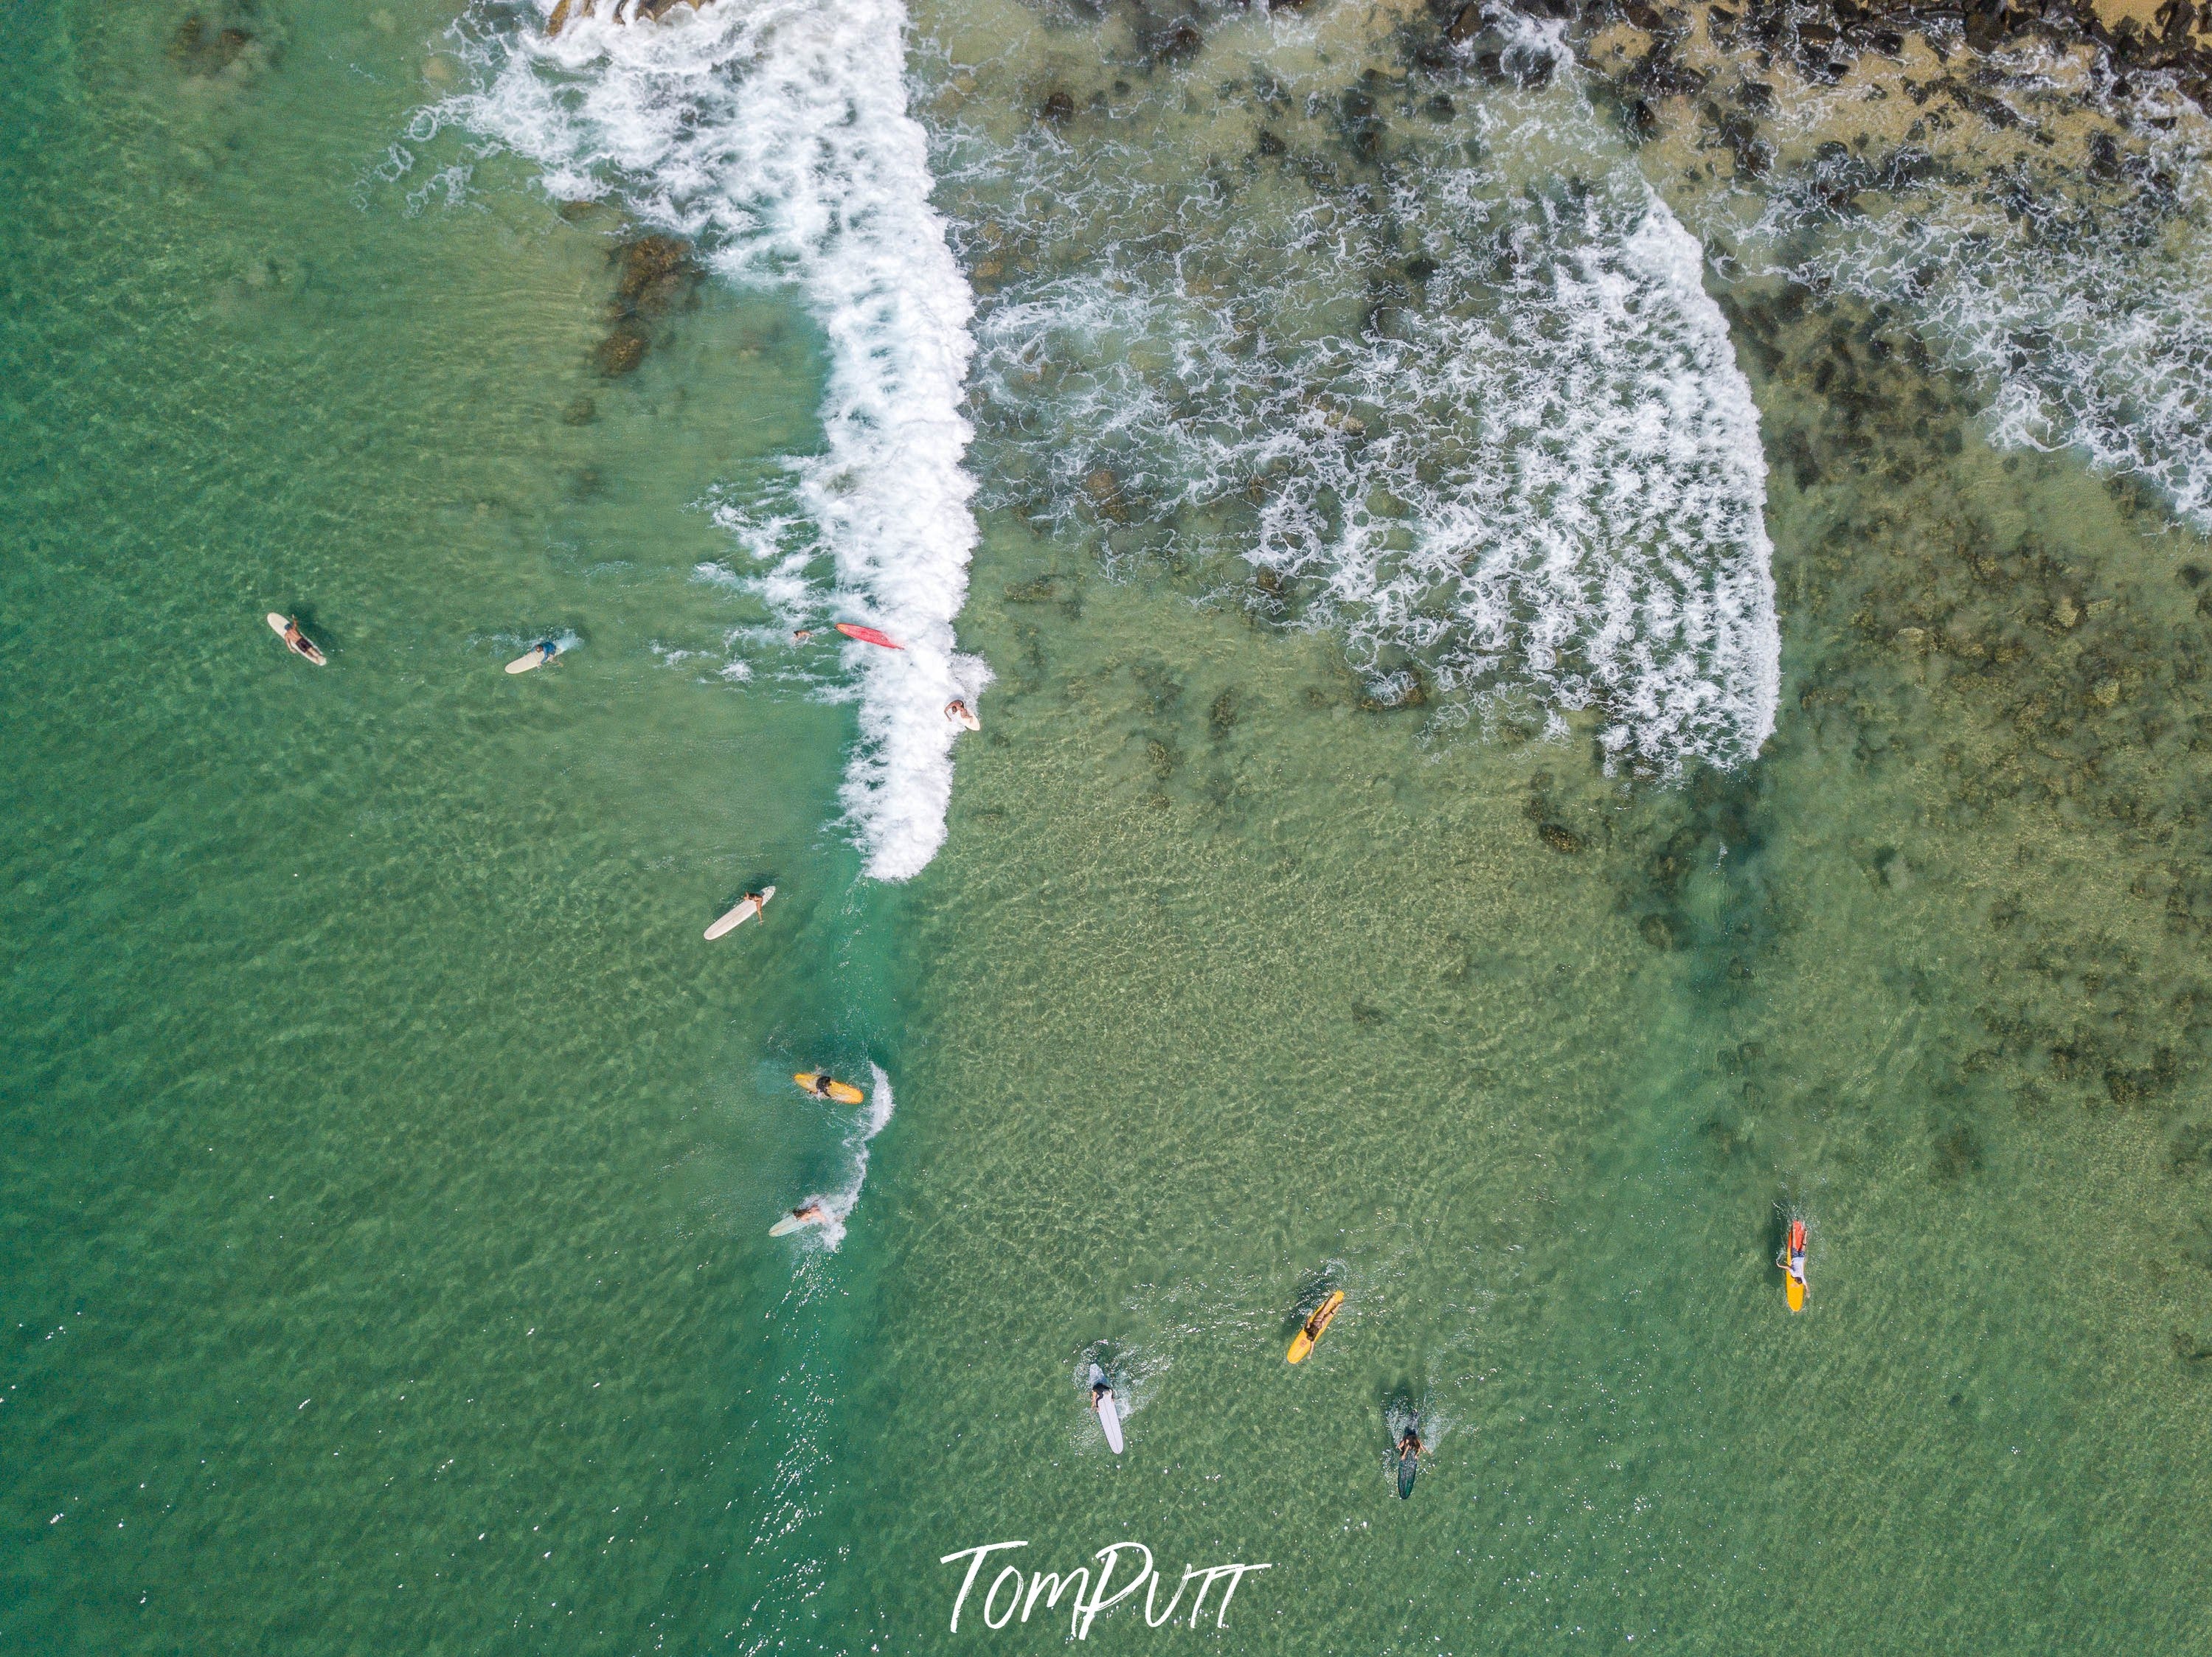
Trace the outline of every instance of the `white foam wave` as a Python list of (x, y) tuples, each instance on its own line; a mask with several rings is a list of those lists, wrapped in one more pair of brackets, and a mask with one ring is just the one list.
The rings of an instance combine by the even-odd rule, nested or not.
[[(1034, 130), (1011, 146), (968, 134), (942, 171), (971, 195), (971, 217), (1011, 227), (985, 261), (1035, 265), (987, 310), (980, 331), (990, 503), (1104, 542), (1109, 561), (1152, 552), (1235, 552), (1316, 620), (1341, 627), (1351, 660), (1383, 700), (1403, 700), (1418, 683), (1438, 695), (1444, 719), (1511, 718), (1561, 735), (1568, 712), (1595, 707), (1607, 755), (1639, 770), (1668, 775), (1691, 757), (1734, 766), (1755, 756), (1776, 719), (1779, 656), (1757, 414), (1717, 307), (1701, 285), (1702, 252), (1568, 86), (1415, 125), (1375, 96), (1294, 60), (1223, 92), (1207, 131), (1188, 133), (1185, 87), (1163, 84), (1151, 109), (1122, 113), (1109, 142)], [(1154, 154), (1200, 147), (1283, 158), (1162, 178)], [(1347, 163), (1388, 113), (1402, 117), (1367, 151), (1389, 165)], [(1554, 44), (1534, 33), (1522, 44), (1532, 61)]]
[[(953, 632), (975, 535), (963, 457), (971, 432), (958, 411), (972, 346), (966, 328), (973, 302), (929, 200), (932, 185), (923, 132), (907, 112), (902, 70), (906, 15), (898, 0), (719, 0), (698, 11), (679, 6), (659, 24), (615, 24), (612, 6), (544, 37), (552, 0), (481, 11), (461, 33), (479, 82), (410, 135), (420, 142), (441, 121), (460, 124), (531, 161), (555, 197), (615, 197), (634, 219), (691, 238), (715, 270), (737, 282), (793, 286), (819, 322), (830, 350), (822, 453), (792, 458), (797, 506), (832, 558), (834, 590), (810, 587), (805, 556), (778, 555), (760, 589), (779, 610), (815, 606), (882, 628), (908, 646), (902, 652), (849, 651), (846, 665), (860, 683), (860, 739), (842, 795), (876, 877), (902, 880), (925, 866), (944, 840), (953, 733), (942, 706), (976, 684), (979, 667), (956, 654)], [(724, 521), (749, 553), (784, 543), (788, 524), (748, 521), (734, 510)]]
[(870, 1158), (870, 1144), (889, 1123), (895, 1111), (895, 1098), (890, 1079), (880, 1066), (871, 1063), (872, 1083), (866, 1102), (854, 1118), (844, 1141), (849, 1161), (846, 1180), (834, 1190), (811, 1194), (805, 1202), (820, 1204), (828, 1217), (821, 1223), (797, 1234), (799, 1241), (827, 1252), (836, 1252), (846, 1235), (845, 1222), (857, 1205), (863, 1188)]
[(2144, 477), (2199, 531), (2212, 531), (2212, 122), (2157, 76), (2124, 96), (2106, 83), (2040, 85), (2044, 64), (2027, 60), (2006, 66), (2029, 120), (2051, 99), (2108, 112), (2122, 137), (2086, 171), (2065, 148), (2047, 161), (2027, 155), (1978, 168), (1971, 153), (1942, 152), (1948, 166), (1886, 203), (1868, 194), (1869, 212), (1836, 208), (1866, 167), (1852, 156), (1831, 153), (1774, 190), (1740, 244), (1747, 264), (1907, 311), (1949, 367), (1969, 373), (1987, 388), (1987, 434), (1999, 446), (2079, 452), (2097, 470)]

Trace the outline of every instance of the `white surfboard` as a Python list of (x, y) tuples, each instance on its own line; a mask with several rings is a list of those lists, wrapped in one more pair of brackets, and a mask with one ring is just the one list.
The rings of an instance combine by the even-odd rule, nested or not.
[(526, 654), (506, 665), (505, 671), (511, 676), (531, 671), (556, 658), (563, 652), (556, 641), (546, 640), (555, 647), (549, 655), (543, 645), (535, 646)]
[(705, 939), (711, 940), (719, 938), (760, 913), (768, 901), (773, 898), (776, 889), (773, 885), (763, 889), (757, 899), (749, 896), (712, 924), (704, 933)]
[[(1115, 1454), (1122, 1454), (1124, 1442), (1115, 1398), (1110, 1391), (1097, 1399), (1096, 1407), (1102, 1429), (1110, 1449)], [(1094, 1363), (1091, 1366), (1090, 1379), (1091, 1386), (1095, 1387), (1107, 1380), (1100, 1366)]]

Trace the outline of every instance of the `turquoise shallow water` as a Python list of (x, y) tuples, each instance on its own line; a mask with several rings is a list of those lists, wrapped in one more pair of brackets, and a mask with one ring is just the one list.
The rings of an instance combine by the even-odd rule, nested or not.
[[(433, 51), (451, 9), (266, 4), (208, 15), (88, 4), (7, 38), (6, 391), (1, 1077), (5, 1107), (1, 1639), (22, 1651), (944, 1651), (1057, 1644), (1067, 1602), (993, 1632), (943, 1554), (1020, 1539), (1024, 1573), (1141, 1541), (1162, 1566), (1254, 1563), (1224, 1621), (1146, 1629), (1125, 1601), (1090, 1639), (1254, 1651), (2193, 1650), (2210, 1466), (2199, 1429), (2212, 1334), (2202, 886), (2204, 544), (2144, 495), (1980, 440), (1972, 387), (1943, 376), (1893, 319), (1746, 278), (1721, 307), (1761, 414), (1784, 667), (1778, 725), (1756, 764), (1657, 786), (1606, 771), (1598, 708), (1473, 734), (1386, 699), (1245, 563), (1120, 483), (1056, 501), (1024, 459), (1018, 410), (976, 408), (988, 507), (958, 641), (998, 675), (962, 748), (944, 852), (908, 885), (866, 882), (837, 800), (861, 715), (828, 656), (787, 647), (714, 505), (773, 496), (784, 455), (815, 453), (836, 348), (800, 297), (704, 280), (658, 313), (635, 372), (605, 375), (619, 212), (555, 209), (511, 155), (423, 188), (460, 150), (388, 149), (468, 68)], [(1141, 69), (1060, 20), (1048, 58), (998, 66), (939, 107), (1013, 132), (1063, 86), (1200, 117), (1215, 60)], [(855, 1119), (799, 1098), (787, 1077), (820, 1062), (896, 1092), (838, 1251), (769, 1241), (769, 1218), (856, 1175)], [(1358, 188), (1362, 128), (1334, 103), (1283, 128)], [(1790, 1318), (1771, 1259), (1788, 1212), (1811, 1224), (1811, 1305)], [(1091, 1360), (1122, 1390), (1128, 1450), (1109, 1456), (1083, 1404)], [(962, 72), (963, 17), (925, 17), (923, 92)], [(1348, 1303), (1310, 1363), (1282, 1363), (1300, 1311), (1334, 1285)], [(709, 948), (705, 922), (763, 881), (780, 892), (764, 922)], [(1396, 1500), (1388, 1447), (1409, 1418), (1431, 1447), (1411, 1501)], [(259, 616), (297, 608), (331, 665), (287, 659)], [(509, 680), (499, 665), (547, 631), (579, 640), (552, 670)]]
[[(219, 79), (178, 75), (159, 9), (89, 9), (10, 46), (11, 171), (7, 728), (8, 1640), (28, 1649), (477, 1649), (497, 1639), (629, 1645), (641, 1628), (706, 1621), (751, 1530), (791, 1502), (775, 1475), (792, 1439), (753, 1414), (785, 1355), (773, 1316), (792, 1284), (763, 1217), (842, 1167), (837, 1125), (786, 1096), (801, 1062), (859, 1063), (879, 1026), (883, 986), (851, 953), (870, 926), (848, 853), (825, 841), (848, 713), (794, 699), (763, 705), (666, 652), (719, 648), (743, 611), (690, 569), (720, 542), (696, 507), (703, 483), (809, 438), (812, 362), (804, 318), (714, 295), (692, 320), (690, 347), (761, 368), (686, 375), (678, 351), (611, 391), (589, 376), (603, 243), (514, 195), (496, 212), (416, 215), (365, 176), (416, 98), (425, 18), (381, 33), (331, 10), (287, 13), (274, 58)], [(704, 922), (762, 880), (778, 883), (777, 926), (706, 950)], [(260, 620), (296, 607), (331, 657), (322, 672), (286, 657)], [(498, 671), (531, 638), (566, 628), (581, 642), (554, 668), (516, 680)]]

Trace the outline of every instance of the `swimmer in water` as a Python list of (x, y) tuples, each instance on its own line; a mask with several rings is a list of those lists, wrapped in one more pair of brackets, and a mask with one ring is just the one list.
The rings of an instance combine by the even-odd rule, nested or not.
[(811, 629), (799, 629), (794, 631), (792, 636), (794, 642), (804, 642), (811, 639), (812, 633)]

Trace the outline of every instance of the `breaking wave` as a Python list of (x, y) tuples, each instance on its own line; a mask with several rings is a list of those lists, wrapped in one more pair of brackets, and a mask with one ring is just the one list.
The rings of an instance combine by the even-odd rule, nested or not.
[(1741, 241), (1747, 264), (1783, 271), (1806, 284), (1904, 308), (1947, 364), (1985, 387), (1989, 437), (2000, 446), (2079, 452), (2099, 471), (2141, 476), (2199, 532), (2212, 532), (2212, 123), (2161, 74), (2118, 78), (2111, 69), (2033, 53), (2007, 60), (1983, 106), (2003, 112), (1978, 152), (1965, 137), (1905, 147), (1878, 168), (1833, 143), (1768, 195)]
[[(1719, 311), (1701, 284), (1702, 254), (1570, 82), (1492, 90), (1463, 110), (1407, 78), (1328, 70), (1307, 24), (1229, 22), (1190, 71), (1059, 91), (1011, 138), (976, 121), (949, 132), (938, 161), (986, 299), (978, 332), (985, 504), (1098, 546), (1109, 566), (1146, 557), (1243, 560), (1243, 602), (1289, 622), (1335, 627), (1376, 698), (1435, 704), (1437, 717), (1563, 734), (1572, 713), (1590, 709), (1608, 758), (1642, 774), (1670, 775), (1692, 758), (1729, 767), (1750, 760), (1773, 728), (1779, 655), (1757, 414)], [(1533, 64), (1557, 47), (1533, 31), (1515, 49)]]
[(953, 695), (973, 695), (988, 675), (954, 651), (954, 629), (975, 536), (963, 458), (971, 430), (959, 411), (972, 345), (966, 328), (973, 303), (933, 208), (925, 135), (908, 113), (903, 75), (905, 13), (898, 0), (719, 0), (700, 11), (679, 5), (657, 22), (618, 23), (611, 3), (545, 33), (554, 0), (483, 9), (459, 32), (478, 84), (438, 106), (412, 136), (419, 141), (442, 122), (459, 124), (532, 161), (554, 198), (612, 198), (636, 222), (690, 238), (712, 269), (734, 282), (793, 287), (822, 326), (830, 355), (822, 453), (790, 458), (796, 514), (835, 565), (835, 589), (823, 591), (792, 558), (787, 523), (752, 524), (718, 513), (743, 549), (768, 560), (762, 594), (775, 609), (872, 623), (907, 646), (898, 652), (848, 646), (845, 665), (860, 684), (860, 741), (842, 792), (874, 877), (901, 880), (921, 871), (943, 843), (954, 730), (941, 711)]

